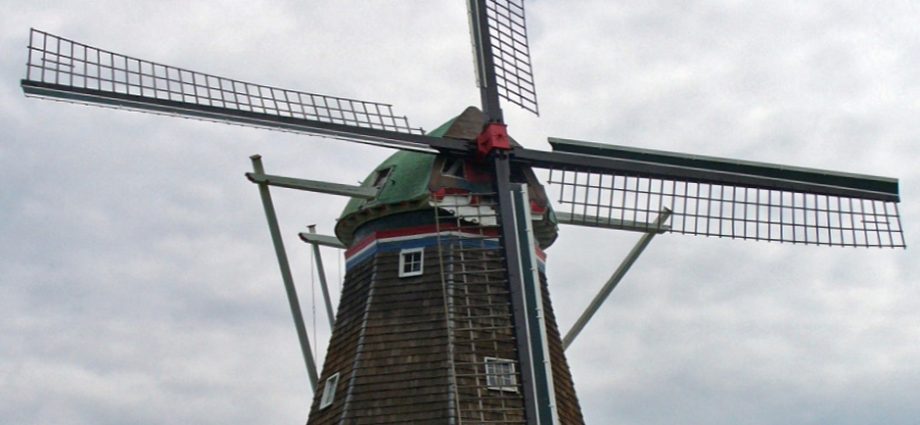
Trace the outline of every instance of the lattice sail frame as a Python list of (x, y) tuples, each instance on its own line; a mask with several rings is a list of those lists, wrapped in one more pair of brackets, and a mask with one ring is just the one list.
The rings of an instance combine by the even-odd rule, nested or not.
[[(26, 81), (65, 87), (69, 89), (85, 90), (139, 97), (148, 100), (160, 100), (261, 114), (412, 134), (424, 134), (423, 129), (410, 127), (406, 117), (394, 114), (392, 105), (285, 89), (240, 81), (139, 59), (90, 46), (32, 28), (29, 42)], [(116, 105), (130, 108), (130, 105)]]
[[(782, 190), (777, 190), (679, 180), (659, 179), (613, 171), (601, 174), (559, 169), (551, 171), (549, 184), (560, 187), (560, 212), (567, 208), (573, 217), (588, 225), (614, 225), (613, 221), (632, 220), (654, 227), (653, 220), (663, 206), (674, 210), (668, 231), (689, 234), (836, 246), (905, 247), (904, 238), (895, 202)], [(232, 111), (413, 135), (423, 134), (423, 130), (410, 127), (406, 118), (394, 115), (391, 105), (284, 89), (239, 81), (161, 64), (111, 52), (33, 29), (28, 46), (27, 74), (23, 84), (64, 92), (54, 94), (52, 98), (79, 103), (100, 103), (112, 106), (224, 122), (228, 120), (194, 113), (193, 108), (210, 108), (214, 111)], [(509, 93), (530, 93), (532, 105), (536, 113), (536, 102), (527, 44), (523, 0), (487, 0), (486, 4), (495, 61), (498, 76), (525, 77), (521, 79), (499, 78), (499, 84), (507, 87), (503, 97), (516, 103)], [(259, 126), (259, 120), (246, 120), (243, 124), (283, 131), (305, 132), (373, 144), (374, 138), (350, 136), (346, 132), (291, 129), (275, 122)], [(156, 109), (157, 102), (171, 104), (169, 108)], [(176, 104), (188, 106), (189, 110), (176, 110)], [(99, 99), (108, 96), (122, 101)], [(398, 142), (388, 138), (384, 145)]]
[(539, 114), (528, 40), (524, 6), (524, 0), (491, 0), (486, 2), (487, 17), (497, 86), (499, 95), (509, 101), (539, 116)]
[[(596, 173), (550, 168), (547, 182), (557, 193), (556, 211), (572, 214), (573, 224), (617, 227), (623, 222), (635, 221), (647, 231), (666, 231), (686, 234), (831, 246), (876, 247), (906, 247), (896, 202), (799, 192), (639, 176), (622, 173)], [(661, 226), (656, 226), (655, 219), (664, 207), (672, 210), (672, 218)]]

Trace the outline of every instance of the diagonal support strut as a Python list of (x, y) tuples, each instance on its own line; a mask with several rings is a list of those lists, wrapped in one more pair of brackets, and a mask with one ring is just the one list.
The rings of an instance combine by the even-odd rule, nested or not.
[[(312, 391), (316, 392), (316, 385), (318, 380), (316, 366), (312, 355), (312, 351), (304, 322), (303, 316), (283, 242), (268, 185), (267, 183), (258, 183), (259, 189), (268, 224), (279, 265), (289, 304), (295, 325), (303, 357), (305, 362)], [(252, 162), (254, 174), (263, 175), (264, 171), (260, 155), (254, 155), (250, 157)]]
[[(321, 254), (319, 244), (315, 242), (309, 242), (312, 246), (313, 254), (316, 264), (319, 277), (326, 310), (328, 318), (328, 322), (331, 330), (334, 328), (335, 318), (334, 310), (332, 305)], [(309, 225), (308, 228), (310, 234), (316, 234), (316, 225)]]
[[(653, 230), (644, 234), (598, 293), (565, 336), (563, 339), (563, 350), (567, 349), (579, 334), (629, 270), (657, 233)], [(656, 225), (651, 227), (654, 229), (661, 227), (671, 215), (671, 210), (664, 208), (656, 220)]]

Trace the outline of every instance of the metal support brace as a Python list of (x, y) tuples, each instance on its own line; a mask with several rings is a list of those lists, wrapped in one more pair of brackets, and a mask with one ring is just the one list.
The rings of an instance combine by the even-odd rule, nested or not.
[[(316, 392), (316, 386), (318, 378), (310, 344), (297, 295), (275, 212), (269, 190), (268, 183), (258, 183), (261, 197), (278, 262), (290, 307), (307, 370), (312, 391)], [(252, 162), (254, 173), (258, 175), (263, 175), (264, 171), (260, 155), (254, 155), (250, 157)]]
[(310, 243), (315, 243), (321, 246), (325, 246), (343, 250), (347, 247), (339, 240), (334, 236), (325, 235), (303, 232), (298, 234), (301, 239), (305, 242)]
[(525, 422), (531, 425), (541, 425), (541, 420), (537, 407), (537, 398), (534, 374), (532, 346), (527, 309), (527, 303), (522, 276), (519, 241), (515, 224), (515, 215), (510, 176), (510, 161), (506, 153), (500, 152), (493, 157), (496, 177), (495, 181), (501, 225), (501, 241), (505, 256), (507, 275), (511, 301), (519, 368), (520, 366), (522, 396), (524, 400)]
[(551, 358), (545, 321), (545, 315), (536, 249), (536, 243), (532, 226), (531, 203), (529, 198), (527, 185), (512, 183), (512, 196), (515, 212), (515, 228), (517, 229), (523, 287), (525, 295), (532, 356), (533, 360), (534, 380), (537, 408), (541, 424), (552, 425), (559, 423), (556, 401)]
[[(326, 275), (324, 269), (320, 249), (318, 243), (312, 242), (313, 253), (316, 264), (327, 313), (330, 330), (333, 328), (335, 320), (335, 316), (331, 301), (326, 279)], [(308, 229), (311, 234), (316, 234), (316, 225), (309, 225)]]
[[(637, 243), (627, 255), (620, 265), (591, 302), (575, 323), (572, 328), (568, 331), (563, 339), (563, 348), (567, 349), (618, 284), (651, 241), (657, 235), (654, 230), (643, 235)], [(653, 228), (654, 229), (660, 228), (671, 215), (671, 209), (664, 208), (659, 215)]]
[(670, 230), (670, 226), (665, 225), (657, 226), (652, 225), (646, 222), (642, 222), (629, 220), (621, 220), (616, 218), (570, 213), (566, 212), (556, 211), (555, 214), (559, 224), (573, 225), (631, 231), (646, 233), (647, 232), (663, 233)]
[(365, 199), (373, 199), (377, 194), (378, 190), (374, 188), (347, 185), (335, 183), (302, 179), (271, 175), (266, 175), (262, 173), (255, 172), (253, 173), (246, 173), (246, 177), (254, 183), (262, 184), (321, 193), (337, 195)]

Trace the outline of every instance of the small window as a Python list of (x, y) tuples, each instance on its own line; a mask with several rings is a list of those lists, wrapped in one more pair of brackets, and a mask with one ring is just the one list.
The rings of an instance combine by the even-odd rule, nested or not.
[(373, 187), (378, 189), (383, 187), (387, 182), (391, 172), (391, 168), (387, 168), (382, 170), (377, 171), (374, 178)]
[(486, 357), (485, 360), (486, 384), (489, 389), (493, 390), (517, 392), (517, 386), (514, 361), (509, 359)]
[(405, 249), (400, 251), (399, 270), (399, 277), (408, 277), (421, 275), (423, 271), (424, 248), (415, 248), (413, 249)]
[(442, 175), (456, 177), (460, 178), (464, 178), (464, 161), (461, 159), (447, 157), (444, 162), (442, 169)]
[(319, 407), (321, 409), (327, 408), (333, 403), (339, 378), (339, 373), (335, 373), (326, 379)]

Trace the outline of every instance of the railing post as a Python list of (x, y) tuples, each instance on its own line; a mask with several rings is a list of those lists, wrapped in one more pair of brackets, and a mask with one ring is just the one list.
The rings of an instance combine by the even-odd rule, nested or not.
[[(328, 288), (319, 245), (314, 242), (309, 242), (312, 246), (313, 251), (321, 286), (328, 318), (328, 322), (331, 330), (333, 328), (335, 320), (335, 316)], [(311, 234), (316, 234), (316, 225), (309, 225), (308, 229)]]

